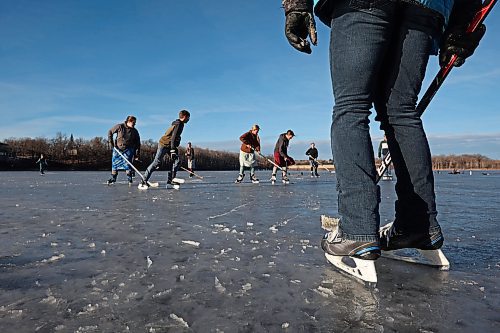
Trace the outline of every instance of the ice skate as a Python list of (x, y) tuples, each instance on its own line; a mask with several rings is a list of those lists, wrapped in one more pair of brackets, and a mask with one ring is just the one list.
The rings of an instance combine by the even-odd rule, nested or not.
[(271, 183), (274, 185), (276, 181), (276, 175), (274, 174), (273, 173), (270, 179)]
[(181, 184), (185, 183), (185, 179), (175, 177), (175, 178), (172, 179), (172, 181), (176, 183)]
[(138, 186), (138, 189), (142, 190), (146, 190), (150, 187), (149, 186), (148, 182), (145, 181), (141, 181)]
[(167, 182), (166, 188), (168, 189), (171, 188), (178, 190), (180, 189), (180, 187), (179, 183), (175, 182), (174, 180), (175, 178), (171, 180), (169, 179)]
[(118, 178), (114, 175), (109, 179), (107, 181), (107, 185), (112, 185), (116, 183), (116, 178)]
[(379, 229), (381, 246), (383, 252), (383, 256), (392, 259), (438, 267), (441, 270), (449, 270), (450, 263), (444, 254), (440, 249), (443, 243), (444, 238), (439, 227), (434, 232), (406, 234), (400, 233), (393, 227), (392, 222)]
[(282, 177), (282, 180), (283, 184), (288, 184), (290, 183), (289, 179), (286, 175)]
[(239, 174), (239, 175), (235, 181), (235, 183), (239, 184), (240, 183), (243, 181), (245, 175), (243, 174)]
[(251, 180), (253, 184), (257, 184), (259, 183), (259, 179), (254, 175), (256, 174), (252, 174), (251, 176), (250, 174), (250, 180)]
[(133, 182), (133, 178), (131, 174), (129, 174), (128, 176), (127, 174), (128, 181), (128, 185), (131, 186)]
[(375, 265), (375, 261), (380, 255), (380, 247), (377, 242), (355, 241), (343, 239), (342, 234), (337, 225), (335, 229), (325, 234), (321, 242), (321, 246), (325, 253), (327, 260), (340, 270), (371, 285), (377, 284), (377, 277)]

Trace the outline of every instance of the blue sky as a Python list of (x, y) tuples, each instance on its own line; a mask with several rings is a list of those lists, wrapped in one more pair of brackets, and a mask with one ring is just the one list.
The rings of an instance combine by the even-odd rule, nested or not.
[[(232, 151), (239, 151), (239, 137), (254, 123), (260, 124), (264, 153), (270, 153), (279, 134), (291, 128), (297, 135), (291, 143), (291, 155), (300, 159), (311, 141), (315, 141), (320, 151), (320, 158), (330, 158), (329, 135), (333, 101), (328, 64), (329, 31), (318, 21), (319, 44), (310, 55), (301, 54), (290, 47), (283, 34), (284, 17), (279, 0), (228, 1), (102, 0), (1, 0), (0, 9), (0, 140), (12, 137), (54, 137), (57, 132), (84, 138), (106, 137), (108, 129), (130, 114), (138, 117), (137, 127), (142, 138), (157, 141), (182, 108), (188, 109), (193, 115), (183, 134), (183, 145), (190, 141), (196, 146)], [(500, 8), (495, 8), (486, 21), (488, 31), (475, 55), (463, 67), (454, 70), (424, 115), (424, 122), (433, 154), (479, 153), (500, 160), (500, 43)], [(437, 58), (432, 57), (424, 87), (437, 71)], [(382, 136), (376, 123), (372, 123), (372, 135), (376, 145)]]

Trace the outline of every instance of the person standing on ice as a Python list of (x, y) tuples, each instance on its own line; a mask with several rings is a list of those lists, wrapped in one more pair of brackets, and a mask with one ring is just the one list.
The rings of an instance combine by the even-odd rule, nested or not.
[(193, 171), (195, 167), (195, 152), (193, 147), (192, 146), (191, 142), (188, 142), (188, 146), (187, 144), (185, 155), (187, 160), (187, 167), (190, 172), (189, 177), (191, 178), (194, 176)]
[[(124, 123), (120, 123), (112, 127), (108, 132), (108, 142), (112, 149), (112, 166), (111, 177), (107, 182), (108, 185), (115, 183), (118, 175), (118, 170), (125, 170), (127, 175), (129, 184), (133, 182), (131, 166), (113, 149), (116, 148), (127, 158), (128, 161), (132, 163), (134, 159), (138, 159), (140, 155), (140, 147), (141, 145), (139, 133), (135, 127), (136, 123), (136, 116), (128, 116)], [(116, 139), (113, 138), (116, 133)]]
[(39, 164), (40, 175), (44, 175), (46, 169), (48, 164), (46, 159), (43, 153), (42, 154), (41, 152), (40, 157), (35, 163)]
[[(340, 222), (339, 227), (326, 234), (321, 243), (323, 250), (333, 256), (348, 256), (361, 259), (374, 260), (380, 256), (381, 250), (393, 250), (399, 248), (440, 249), (444, 239), (438, 223), (430, 151), (420, 116), (416, 111), (416, 104), (430, 54), (436, 54), (440, 45), (440, 65), (447, 63), (453, 54), (459, 55), (455, 66), (459, 66), (473, 53), (485, 31), (484, 25), (474, 33), (466, 33), (467, 26), (477, 9), (481, 7), (481, 0), (416, 0), (408, 1), (370, 0), (357, 1), (341, 0), (311, 0), (284, 0), (283, 5), (286, 17), (285, 34), (290, 44), (299, 51), (311, 54), (311, 48), (308, 37), (314, 46), (317, 42), (313, 9), (320, 20), (330, 27), (330, 67), (335, 104), (331, 128), (331, 142), (338, 184), (338, 207)], [(390, 228), (379, 234), (379, 191), (377, 186), (374, 156), (369, 130), (369, 114), (373, 105), (377, 114), (377, 119), (386, 135), (397, 179), (396, 188), (395, 220)]]
[(167, 184), (175, 185), (173, 180), (176, 176), (178, 168), (178, 147), (181, 141), (181, 135), (185, 125), (190, 119), (190, 113), (186, 110), (181, 110), (179, 113), (179, 118), (173, 121), (165, 133), (159, 140), (156, 154), (154, 160), (148, 167), (144, 175), (144, 179), (140, 185), (149, 187), (148, 181), (153, 173), (160, 165), (164, 155), (168, 153), (172, 161), (172, 167), (168, 174)]
[[(389, 153), (389, 151), (386, 134), (385, 136), (384, 134), (383, 140), (380, 142), (378, 150), (378, 159), (382, 159), (382, 163)], [(382, 175), (382, 179), (392, 179), (392, 175), (390, 170), (389, 165), (388, 165), (384, 173), (384, 175)]]
[(244, 177), (244, 172), (245, 168), (250, 168), (250, 180), (254, 183), (259, 183), (259, 179), (256, 178), (255, 173), (255, 166), (257, 162), (256, 153), (260, 153), (260, 139), (258, 133), (260, 129), (259, 125), (255, 124), (249, 131), (245, 133), (240, 136), (240, 140), (242, 143), (240, 149), (239, 159), (240, 167), (239, 175), (234, 183), (241, 183)]
[(315, 143), (311, 143), (311, 144), (310, 148), (306, 151), (305, 156), (306, 154), (309, 158), (309, 162), (311, 167), (311, 177), (319, 177), (318, 170), (319, 163), (317, 161), (318, 155), (318, 151), (316, 147), (315, 148)]
[(293, 131), (289, 129), (287, 132), (280, 134), (275, 146), (274, 153), (274, 160), (275, 164), (272, 171), (271, 181), (274, 183), (276, 180), (276, 173), (278, 169), (278, 165), (282, 170), (282, 181), (288, 184), (289, 180), (287, 176), (288, 167), (295, 164), (295, 160), (288, 155), (288, 148), (289, 142), (295, 135)]

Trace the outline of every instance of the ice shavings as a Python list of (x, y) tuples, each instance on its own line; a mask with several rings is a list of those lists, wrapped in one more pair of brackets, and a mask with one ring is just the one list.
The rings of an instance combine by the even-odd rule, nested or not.
[(222, 285), (217, 277), (215, 277), (215, 287), (217, 291), (218, 292), (222, 294), (226, 292), (226, 288)]
[(189, 240), (182, 240), (182, 243), (190, 245), (197, 247), (199, 247), (200, 243), (195, 241)]
[(45, 263), (50, 263), (55, 262), (64, 258), (66, 256), (63, 254), (58, 254), (60, 255), (55, 255), (47, 259), (44, 259), (40, 262)]
[(180, 317), (173, 313), (172, 313), (168, 316), (175, 321), (180, 325), (183, 326), (181, 327), (189, 328), (189, 326), (187, 322), (181, 317)]

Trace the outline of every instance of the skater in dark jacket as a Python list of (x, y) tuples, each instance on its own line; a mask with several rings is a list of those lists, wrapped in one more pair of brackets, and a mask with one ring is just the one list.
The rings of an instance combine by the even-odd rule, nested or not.
[(271, 179), (272, 183), (276, 181), (276, 173), (278, 169), (277, 164), (282, 170), (282, 178), (283, 182), (289, 182), (287, 175), (288, 166), (295, 165), (295, 160), (288, 155), (288, 148), (289, 142), (295, 135), (292, 130), (287, 130), (287, 132), (280, 134), (275, 146), (274, 153), (274, 161), (276, 165), (273, 168)]
[(39, 155), (41, 156), (40, 157), (35, 163), (39, 164), (39, 168), (41, 176), (42, 174), (43, 176), (47, 168), (48, 162), (47, 164), (47, 159), (45, 157), (43, 153)]
[(258, 183), (259, 181), (255, 175), (255, 166), (257, 162), (256, 153), (260, 153), (260, 139), (258, 133), (260, 129), (259, 125), (255, 124), (249, 131), (241, 135), (240, 138), (241, 144), (239, 157), (240, 169), (239, 175), (235, 182), (240, 184), (244, 177), (244, 172), (245, 168), (250, 168), (250, 180), (254, 183)]
[(318, 151), (316, 147), (315, 148), (315, 143), (311, 143), (311, 144), (310, 148), (306, 151), (305, 156), (306, 154), (309, 158), (309, 162), (311, 167), (311, 177), (319, 177), (318, 170), (318, 168), (319, 164), (317, 160), (318, 156)]
[[(133, 183), (132, 172), (133, 170), (127, 162), (114, 150), (115, 146), (127, 159), (131, 163), (140, 156), (140, 146), (141, 146), (139, 133), (135, 127), (136, 123), (136, 117), (132, 116), (128, 116), (123, 124), (121, 123), (114, 126), (108, 131), (108, 141), (112, 149), (112, 167), (111, 178), (107, 181), (108, 185), (115, 183), (117, 178), (118, 170), (125, 170), (127, 175), (129, 184)], [(116, 133), (116, 139), (113, 138)]]
[(190, 120), (190, 113), (186, 110), (181, 110), (179, 113), (179, 118), (173, 121), (171, 125), (159, 140), (157, 151), (154, 160), (148, 167), (144, 175), (144, 179), (141, 184), (143, 186), (149, 186), (148, 182), (153, 172), (160, 166), (163, 156), (168, 153), (172, 161), (172, 167), (168, 174), (168, 178), (167, 183), (174, 185), (173, 180), (176, 176), (178, 169), (178, 147), (181, 141), (181, 136), (184, 126)]
[[(331, 132), (332, 149), (336, 171), (340, 225), (322, 239), (322, 247), (329, 255), (374, 260), (380, 256), (381, 250), (393, 250), (399, 248), (439, 249), (444, 242), (437, 216), (430, 149), (416, 104), (430, 55), (436, 54), (440, 45), (440, 65), (446, 64), (454, 53), (458, 56), (455, 66), (459, 66), (473, 53), (485, 31), (484, 24), (474, 33), (466, 33), (467, 26), (482, 3), (478, 0), (422, 0), (404, 1), (370, 0), (353, 3), (349, 0), (320, 0), (314, 9), (321, 21), (330, 27), (330, 68), (335, 102)], [(389, 229), (380, 229), (379, 203), (374, 156), (369, 127), (369, 116), (373, 105), (377, 114), (377, 119), (386, 135), (397, 179), (396, 190), (395, 220)], [(313, 10), (314, 0), (283, 0), (286, 19), (285, 33), (290, 44), (300, 52), (311, 53), (311, 45), (307, 38), (315, 45), (317, 41)]]

